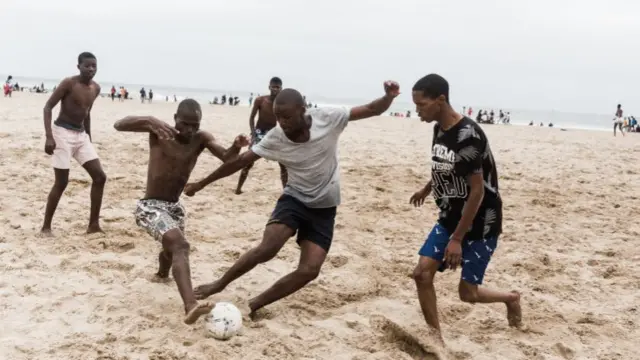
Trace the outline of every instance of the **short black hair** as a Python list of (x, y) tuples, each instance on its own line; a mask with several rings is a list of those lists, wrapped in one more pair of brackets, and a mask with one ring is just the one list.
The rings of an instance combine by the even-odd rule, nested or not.
[(270, 81), (270, 84), (279, 85), (281, 86), (282, 84), (282, 80), (278, 77), (272, 77)]
[(445, 96), (447, 104), (449, 104), (449, 85), (446, 79), (441, 76), (437, 74), (430, 74), (425, 76), (416, 82), (413, 87), (412, 91), (419, 91), (423, 93), (423, 96), (433, 99), (438, 98), (441, 94)]
[(85, 59), (96, 59), (95, 55), (89, 52), (82, 52), (82, 53), (78, 55), (78, 65), (82, 63)]
[(299, 105), (304, 106), (305, 104), (303, 97), (299, 91), (290, 88), (286, 88), (281, 91), (275, 98), (275, 105)]
[(188, 98), (181, 101), (178, 106), (177, 113), (188, 115), (196, 115), (201, 116), (202, 113), (200, 104), (195, 100), (190, 98)]

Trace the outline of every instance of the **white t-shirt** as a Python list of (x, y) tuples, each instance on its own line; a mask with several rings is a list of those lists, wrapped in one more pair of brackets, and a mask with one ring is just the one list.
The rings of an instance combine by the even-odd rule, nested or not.
[(312, 119), (310, 131), (310, 139), (304, 143), (296, 143), (287, 138), (280, 126), (272, 129), (259, 143), (254, 145), (251, 149), (255, 154), (268, 160), (277, 161), (287, 168), (288, 180), (284, 193), (297, 199), (310, 208), (328, 208), (340, 205), (340, 179), (337, 148), (339, 137), (348, 124), (350, 111), (346, 109), (336, 108), (315, 108), (307, 110), (306, 114), (310, 115)]

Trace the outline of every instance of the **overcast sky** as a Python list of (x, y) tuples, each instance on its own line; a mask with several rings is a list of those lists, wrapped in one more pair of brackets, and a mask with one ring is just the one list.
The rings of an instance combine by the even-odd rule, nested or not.
[(308, 94), (344, 98), (365, 98), (378, 95), (385, 78), (400, 81), (405, 102), (409, 100), (410, 88), (418, 78), (432, 72), (441, 74), (450, 81), (452, 102), (513, 108), (611, 113), (619, 101), (631, 112), (640, 98), (639, 79), (640, 51), (637, 40), (640, 36), (640, 1), (622, 0), (481, 0), (228, 0), (111, 0), (103, 1), (71, 0), (0, 0), (3, 28), (0, 73), (26, 76), (56, 78), (74, 74), (77, 54), (91, 50), (98, 58), (98, 81), (164, 85), (216, 89), (264, 91), (271, 76), (280, 76), (287, 87), (295, 87)]

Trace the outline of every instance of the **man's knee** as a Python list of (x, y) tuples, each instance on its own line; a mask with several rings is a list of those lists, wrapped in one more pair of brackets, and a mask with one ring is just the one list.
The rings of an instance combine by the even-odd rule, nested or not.
[(64, 170), (60, 169), (54, 169), (55, 177), (53, 189), (62, 192), (66, 189), (69, 179), (69, 170), (67, 169)]
[(319, 276), (320, 272), (321, 266), (313, 265), (301, 264), (296, 270), (296, 274), (302, 278), (309, 282), (314, 280)]
[(55, 191), (63, 192), (65, 190), (68, 185), (68, 178), (56, 178), (53, 187)]
[(417, 285), (433, 286), (434, 283), (435, 271), (429, 269), (423, 266), (417, 265), (414, 270), (412, 276)]
[(472, 284), (468, 283), (461, 279), (459, 286), (459, 297), (461, 301), (469, 303), (476, 303), (478, 298), (478, 291), (477, 285)]
[(179, 229), (173, 229), (163, 234), (162, 241), (163, 249), (168, 252), (172, 254), (180, 253), (184, 253), (188, 254), (190, 250), (190, 244), (186, 240)]
[(287, 225), (278, 223), (271, 223), (266, 226), (263, 236), (263, 239), (259, 246), (252, 250), (260, 263), (263, 263), (269, 261), (274, 258), (287, 241), (295, 232)]
[(258, 262), (262, 263), (267, 262), (271, 260), (276, 256), (280, 249), (280, 247), (278, 247), (265, 241), (263, 241), (259, 246), (254, 249)]
[(105, 185), (106, 181), (107, 181), (107, 177), (103, 170), (101, 170), (91, 175), (93, 183), (97, 185)]

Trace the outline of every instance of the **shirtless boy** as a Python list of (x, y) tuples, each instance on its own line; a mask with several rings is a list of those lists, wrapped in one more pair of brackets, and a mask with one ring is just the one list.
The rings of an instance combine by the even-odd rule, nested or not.
[[(259, 143), (270, 130), (274, 128), (277, 124), (273, 109), (274, 105), (274, 100), (282, 88), (282, 80), (277, 77), (273, 77), (270, 81), (269, 85), (270, 95), (261, 96), (256, 98), (251, 112), (249, 121), (251, 133), (251, 146)], [(253, 161), (241, 171), (236, 191), (238, 195), (242, 193), (242, 187), (247, 178), (250, 170), (253, 166)], [(285, 187), (287, 182), (287, 169), (279, 163), (282, 186)], [(258, 121), (256, 125), (255, 121), (255, 117), (258, 113)]]
[(175, 117), (175, 127), (150, 116), (129, 116), (114, 123), (115, 130), (121, 131), (149, 133), (150, 152), (146, 192), (144, 198), (138, 201), (135, 216), (136, 223), (162, 244), (162, 250), (159, 255), (159, 269), (155, 277), (166, 280), (171, 270), (184, 304), (185, 314), (184, 322), (191, 325), (201, 316), (211, 311), (213, 304), (198, 303), (193, 292), (188, 258), (190, 246), (185, 237), (185, 210), (178, 200), (201, 153), (206, 149), (222, 161), (235, 157), (243, 146), (248, 146), (249, 140), (244, 136), (238, 136), (230, 148), (224, 149), (209, 132), (199, 130), (202, 112), (200, 106), (194, 99), (186, 99), (179, 103)]
[(340, 174), (337, 151), (338, 141), (342, 133), (350, 122), (377, 116), (387, 111), (395, 97), (399, 95), (399, 84), (389, 81), (384, 83), (385, 95), (367, 104), (349, 109), (337, 108), (321, 108), (307, 109), (301, 94), (293, 89), (285, 89), (276, 97), (274, 111), (280, 125), (267, 134), (263, 140), (231, 161), (227, 161), (207, 177), (198, 182), (186, 185), (184, 192), (188, 196), (192, 196), (210, 183), (239, 171), (248, 164), (262, 158), (282, 162), (289, 171), (289, 180), (265, 227), (261, 243), (241, 256), (231, 268), (217, 281), (200, 286), (195, 291), (197, 297), (203, 299), (223, 290), (232, 282), (258, 265), (274, 258), (290, 238), (296, 234), (301, 251), (297, 269), (279, 280), (267, 290), (249, 301), (250, 315), (255, 315), (256, 311), (299, 290), (318, 276), (332, 243), (337, 208), (340, 204)]
[[(80, 75), (66, 78), (58, 85), (46, 103), (44, 109), (44, 124), (46, 137), (45, 148), (45, 153), (52, 156), (52, 161), (55, 177), (54, 185), (49, 193), (41, 233), (50, 235), (52, 219), (60, 199), (67, 185), (71, 160), (72, 157), (86, 170), (92, 179), (92, 184), (90, 196), (91, 202), (90, 218), (87, 233), (101, 232), (99, 218), (106, 177), (97, 154), (92, 143), (90, 111), (96, 98), (100, 93), (100, 86), (92, 80), (97, 70), (97, 61), (94, 55), (84, 51), (78, 57), (78, 67)], [(52, 126), (52, 109), (60, 102), (60, 111), (57, 119)]]
[(619, 127), (621, 135), (625, 136), (623, 129), (623, 122), (624, 124), (623, 115), (623, 111), (621, 107), (621, 104), (618, 104), (617, 107), (613, 121), (614, 121), (614, 125), (613, 130), (614, 136), (616, 136), (616, 131)]

